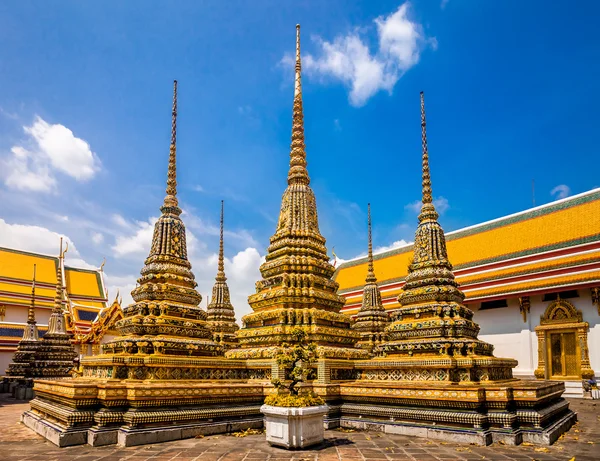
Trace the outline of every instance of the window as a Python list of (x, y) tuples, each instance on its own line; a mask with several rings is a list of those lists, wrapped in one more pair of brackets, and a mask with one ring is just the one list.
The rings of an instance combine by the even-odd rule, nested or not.
[[(561, 299), (566, 299), (579, 297), (578, 292), (577, 290), (566, 290), (568, 291), (563, 291), (558, 293), (559, 294)], [(542, 301), (546, 302), (549, 301), (555, 301), (557, 298), (557, 293), (546, 293), (543, 297)]]
[(482, 302), (479, 310), (486, 310), (498, 308), (508, 307), (507, 300), (505, 299), (498, 299), (500, 300), (484, 301)]

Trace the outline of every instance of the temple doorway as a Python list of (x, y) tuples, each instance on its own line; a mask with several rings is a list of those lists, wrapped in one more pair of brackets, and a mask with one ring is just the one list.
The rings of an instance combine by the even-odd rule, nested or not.
[(590, 366), (587, 338), (588, 323), (583, 321), (581, 312), (571, 303), (558, 297), (554, 302), (550, 303), (541, 318), (540, 325), (535, 328), (538, 339), (538, 366), (534, 373), (537, 378), (570, 381), (592, 378), (594, 373)]

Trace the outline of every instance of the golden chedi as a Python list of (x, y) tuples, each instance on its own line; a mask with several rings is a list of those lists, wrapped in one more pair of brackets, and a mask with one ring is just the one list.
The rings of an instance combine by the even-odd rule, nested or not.
[(24, 333), (22, 338), (19, 342), (11, 363), (6, 371), (7, 376), (15, 377), (30, 378), (34, 376), (35, 370), (35, 364), (36, 354), (41, 344), (35, 316), (35, 292), (36, 266), (34, 263), (31, 296), (31, 302), (28, 311), (28, 319), (24, 329)]
[[(424, 98), (421, 92), (422, 162), (422, 207), (418, 217), (419, 223), (415, 235), (414, 254), (402, 292), (398, 297), (400, 308), (393, 313), (393, 321), (387, 330), (389, 340), (380, 349), (389, 356), (401, 357), (405, 360), (419, 361), (425, 358), (432, 364), (438, 361), (439, 368), (435, 370), (436, 377), (448, 381), (472, 381), (512, 379), (512, 368), (518, 364), (514, 359), (496, 359), (493, 355), (493, 346), (476, 338), (480, 327), (472, 320), (473, 312), (463, 304), (465, 296), (459, 288), (452, 271), (453, 267), (448, 258), (444, 233), (438, 221), (438, 214), (433, 203), (427, 141)], [(454, 363), (447, 361), (448, 357), (461, 358), (460, 370)], [(485, 366), (481, 367), (478, 357), (484, 357)]]
[[(182, 210), (178, 207), (176, 173), (176, 130), (177, 108), (177, 82), (174, 81), (171, 139), (166, 194), (161, 210), (161, 215), (155, 224), (150, 252), (138, 280), (138, 286), (131, 292), (135, 303), (123, 308), (124, 318), (115, 325), (121, 335), (102, 346), (103, 355), (88, 358), (85, 362), (84, 376), (141, 379), (154, 378), (163, 379), (168, 377), (178, 379), (180, 372), (162, 367), (146, 368), (140, 365), (150, 365), (155, 356), (173, 356), (177, 358), (212, 356), (220, 355), (223, 349), (214, 342), (207, 320), (207, 313), (198, 306), (202, 298), (196, 289), (197, 284), (188, 259), (185, 226), (180, 217)], [(114, 370), (111, 366), (115, 354), (134, 355), (137, 359), (128, 370), (122, 367), (117, 369), (118, 376), (113, 376)], [(104, 360), (110, 362), (103, 365)], [(145, 357), (145, 362), (139, 361)]]
[(367, 350), (372, 353), (378, 353), (377, 346), (381, 345), (387, 338), (386, 328), (389, 324), (389, 316), (385, 308), (382, 303), (381, 294), (378, 286), (374, 268), (372, 241), (371, 205), (368, 204), (368, 267), (363, 294), (361, 307), (358, 312), (352, 327), (356, 331), (360, 334), (360, 339), (356, 346)]
[(239, 329), (235, 319), (235, 313), (234, 308), (231, 302), (230, 293), (224, 267), (224, 204), (221, 200), (220, 238), (217, 273), (210, 302), (207, 307), (207, 319), (210, 328), (213, 333), (213, 339), (221, 345), (227, 348), (234, 346), (238, 343), (236, 333)]
[(317, 344), (320, 357), (352, 358), (368, 356), (366, 351), (353, 348), (359, 336), (350, 327), (350, 319), (340, 312), (345, 299), (337, 294), (338, 284), (331, 279), (335, 270), (329, 261), (325, 241), (319, 230), (316, 202), (314, 193), (311, 188), (307, 167), (304, 133), (301, 76), (300, 40), (300, 27), (297, 26), (296, 42), (295, 87), (293, 107), (292, 136), (288, 177), (288, 186), (284, 193), (276, 231), (270, 240), (265, 262), (260, 267), (262, 279), (256, 283), (256, 293), (249, 297), (249, 303), (254, 312), (242, 318), (243, 328), (238, 332), (239, 348), (227, 351), (227, 357), (250, 359), (274, 357), (281, 343), (291, 340), (290, 332), (297, 327), (302, 327), (308, 335), (308, 340)]

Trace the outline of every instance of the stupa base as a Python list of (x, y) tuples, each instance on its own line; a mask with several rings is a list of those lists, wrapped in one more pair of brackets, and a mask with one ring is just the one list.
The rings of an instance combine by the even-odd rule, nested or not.
[(540, 445), (552, 445), (561, 435), (569, 430), (577, 421), (577, 414), (569, 410), (557, 420), (547, 427), (538, 429), (532, 428), (519, 428), (515, 429), (509, 428), (469, 428), (427, 423), (416, 423), (396, 421), (381, 421), (370, 417), (342, 416), (339, 420), (339, 427), (373, 431), (447, 441), (457, 443), (465, 443), (484, 446), (494, 443), (501, 443), (507, 445), (519, 445), (524, 442)]

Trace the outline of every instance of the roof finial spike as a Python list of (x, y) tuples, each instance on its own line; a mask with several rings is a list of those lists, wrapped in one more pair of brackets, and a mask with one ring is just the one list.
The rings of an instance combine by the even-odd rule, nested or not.
[(438, 215), (433, 204), (431, 182), (428, 151), (426, 127), (426, 122), (424, 96), (424, 92), (421, 90), (420, 95), (422, 139), (422, 205), (421, 212), (419, 216), (419, 220), (422, 221), (425, 219), (437, 219)]
[(306, 155), (304, 137), (303, 112), (302, 94), (301, 73), (300, 33), (300, 25), (296, 25), (296, 46), (295, 69), (295, 80), (292, 129), (292, 138), (290, 156), (290, 169), (288, 175), (288, 184), (303, 184), (308, 185), (310, 181), (306, 167)]
[(218, 270), (216, 280), (219, 281), (225, 281), (226, 279), (224, 268), (224, 202), (222, 199), (221, 204), (220, 229), (220, 242), (219, 247), (218, 266)]
[(32, 290), (31, 295), (32, 297), (30, 306), (28, 312), (28, 319), (27, 323), (30, 324), (36, 324), (35, 315), (35, 292), (36, 284), (35, 286), (36, 278), (36, 264), (34, 264), (33, 267)]
[(171, 136), (168, 171), (166, 193), (163, 207), (177, 207), (178, 205), (177, 195), (176, 168), (176, 143), (177, 121), (177, 88), (178, 82), (174, 79), (173, 88), (172, 122), (171, 132)]
[(368, 270), (366, 279), (366, 283), (375, 283), (377, 280), (374, 271), (373, 255), (372, 238), (372, 228), (371, 211), (370, 202), (368, 205)]

